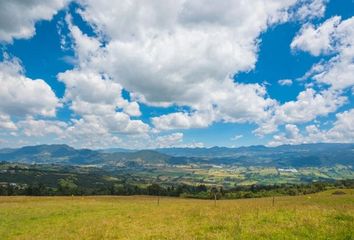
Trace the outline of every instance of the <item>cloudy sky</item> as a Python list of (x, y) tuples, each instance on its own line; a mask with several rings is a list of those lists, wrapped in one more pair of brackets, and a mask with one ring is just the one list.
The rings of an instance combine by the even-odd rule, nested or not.
[(205, 146), (235, 146), (259, 144), (271, 145), (319, 142), (354, 142), (354, 1), (350, 0), (175, 0), (124, 0), (120, 1), (104, 0), (13, 0), (0, 2), (0, 147), (10, 147), (48, 143), (66, 143), (75, 147), (104, 148), (108, 147), (145, 148), (180, 146), (190, 147)]

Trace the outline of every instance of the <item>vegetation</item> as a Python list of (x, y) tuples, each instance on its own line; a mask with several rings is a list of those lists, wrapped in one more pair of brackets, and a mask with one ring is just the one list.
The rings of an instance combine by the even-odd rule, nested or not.
[[(354, 190), (337, 190), (332, 190), (304, 196), (286, 197), (276, 197), (273, 206), (271, 198), (244, 199), (238, 200), (218, 200), (215, 207), (213, 200), (203, 200), (161, 197), (157, 206), (157, 198), (144, 196), (120, 197), (97, 196), (93, 197), (0, 197), (0, 235), (2, 240), (13, 239), (61, 239), (65, 240), (78, 239), (329, 239), (333, 240), (354, 239)], [(341, 191), (346, 194), (332, 195), (336, 191)]]
[[(217, 185), (228, 189), (244, 185), (265, 185), (298, 184), (317, 182), (325, 182), (344, 179), (354, 179), (354, 157), (353, 152), (354, 144), (325, 144), (286, 145), (273, 148), (262, 146), (257, 146), (234, 148), (181, 148), (146, 150), (139, 151), (119, 149), (104, 150), (100, 151), (87, 149), (75, 149), (66, 145), (47, 145), (29, 146), (16, 149), (0, 149), (0, 182), (29, 184), (49, 182), (51, 187), (55, 187), (60, 179), (64, 179), (72, 175), (79, 181), (78, 185), (82, 186), (88, 183), (79, 182), (83, 179), (92, 182), (99, 178), (106, 178), (96, 181), (106, 186), (112, 183), (135, 185), (146, 188), (148, 184), (155, 183), (163, 186), (180, 185), (184, 184), (193, 186), (204, 185), (211, 187)], [(10, 173), (6, 170), (16, 171)]]
[(0, 239), (216, 239), (354, 239), (354, 179), (352, 145), (334, 144), (314, 145), (284, 146), (275, 149), (258, 146), (234, 149), (226, 148), (196, 149), (173, 149), (118, 152), (111, 150), (107, 152), (83, 149), (77, 150), (64, 145), (48, 145), (0, 150), (0, 223)]
[(185, 185), (197, 186), (204, 185), (209, 188), (215, 186), (221, 186), (225, 189), (229, 189), (236, 188), (240, 186), (261, 185), (279, 185), (290, 184), (295, 185), (308, 184), (314, 182), (332, 182), (336, 180), (347, 179), (354, 179), (354, 172), (351, 168), (343, 166), (337, 166), (330, 168), (298, 168), (296, 172), (283, 172), (279, 171), (275, 168), (250, 167), (246, 168), (241, 167), (235, 168), (218, 168), (214, 167), (208, 168), (191, 166), (175, 167), (166, 166), (147, 168), (130, 168), (107, 170), (101, 168), (89, 166), (74, 166), (55, 164), (32, 164), (0, 162), (0, 186), (12, 183), (22, 187), (35, 186), (42, 184), (50, 188), (57, 188), (60, 179), (73, 178), (75, 183), (88, 194), (98, 194), (103, 191), (107, 194), (107, 187), (117, 186), (137, 186), (140, 188), (145, 188), (150, 184), (154, 183), (166, 188), (170, 186)]
[(5, 169), (0, 176), (0, 195), (28, 195), (32, 196), (93, 195), (150, 195), (169, 196), (191, 198), (210, 199), (216, 196), (219, 199), (228, 199), (249, 198), (286, 195), (301, 195), (319, 192), (327, 189), (336, 188), (354, 188), (354, 180), (342, 180), (301, 184), (283, 184), (263, 185), (259, 184), (241, 185), (230, 187), (224, 187), (223, 185), (211, 184), (207, 185), (203, 184), (187, 184), (176, 181), (175, 183), (167, 183), (155, 181), (148, 179), (135, 177), (128, 174), (118, 175), (108, 175), (113, 174), (96, 168), (89, 168), (54, 165), (44, 165), (4, 164), (2, 169)]

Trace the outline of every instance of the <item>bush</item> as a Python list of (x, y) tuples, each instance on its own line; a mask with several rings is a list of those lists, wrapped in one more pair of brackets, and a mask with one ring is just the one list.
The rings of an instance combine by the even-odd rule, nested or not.
[(338, 191), (340, 190), (333, 192), (332, 195), (345, 195), (346, 193), (342, 191)]

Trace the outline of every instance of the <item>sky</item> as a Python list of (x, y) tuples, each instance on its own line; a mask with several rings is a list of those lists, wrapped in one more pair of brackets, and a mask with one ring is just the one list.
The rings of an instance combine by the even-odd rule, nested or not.
[(0, 2), (0, 148), (42, 144), (67, 144), (77, 148), (129, 148), (134, 149), (176, 147), (196, 147), (262, 145), (272, 146), (324, 142), (354, 142), (354, 0), (226, 0), (222, 1), (204, 0), (148, 0), (144, 1), (130, 0), (119, 1), (101, 0), (14, 0)]

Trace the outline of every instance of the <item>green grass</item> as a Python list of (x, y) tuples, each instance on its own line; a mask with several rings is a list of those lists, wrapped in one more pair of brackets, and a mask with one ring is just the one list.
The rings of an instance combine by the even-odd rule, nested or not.
[(273, 207), (271, 198), (232, 200), (219, 200), (215, 207), (213, 201), (175, 198), (161, 198), (159, 206), (155, 197), (136, 196), (132, 197), (8, 197), (0, 197), (0, 240), (13, 239), (116, 239), (314, 239), (354, 239), (354, 190), (345, 190), (346, 195), (332, 195), (333, 190), (317, 194), (293, 197), (277, 197)]

